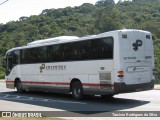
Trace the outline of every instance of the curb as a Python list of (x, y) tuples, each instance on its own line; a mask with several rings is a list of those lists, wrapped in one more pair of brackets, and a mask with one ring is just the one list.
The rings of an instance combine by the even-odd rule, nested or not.
[(160, 89), (159, 85), (158, 87), (154, 87), (154, 90), (160, 90)]
[(160, 90), (160, 84), (155, 84), (154, 86), (154, 90)]

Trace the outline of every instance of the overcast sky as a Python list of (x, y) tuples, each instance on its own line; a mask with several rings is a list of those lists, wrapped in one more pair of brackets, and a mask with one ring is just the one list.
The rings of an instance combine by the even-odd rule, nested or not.
[[(68, 6), (74, 7), (75, 6), (79, 6), (83, 4), (84, 3), (90, 3), (94, 4), (99, 0), (9, 0), (3, 4), (1, 4), (2, 3), (7, 0), (0, 0), (0, 18), (0, 23), (5, 23), (11, 21), (19, 20), (20, 17), (25, 16), (29, 17), (31, 15), (38, 15), (43, 11), (41, 10), (55, 8), (64, 8)], [(115, 0), (116, 3), (119, 0)]]

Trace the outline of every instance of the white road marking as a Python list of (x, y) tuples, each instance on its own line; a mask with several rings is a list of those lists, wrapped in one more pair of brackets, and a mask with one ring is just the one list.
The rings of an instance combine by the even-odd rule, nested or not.
[(2, 97), (6, 98), (11, 95), (6, 95)]
[(33, 100), (34, 98), (33, 97), (29, 97), (29, 100)]
[(18, 99), (22, 96), (16, 96), (17, 100)]

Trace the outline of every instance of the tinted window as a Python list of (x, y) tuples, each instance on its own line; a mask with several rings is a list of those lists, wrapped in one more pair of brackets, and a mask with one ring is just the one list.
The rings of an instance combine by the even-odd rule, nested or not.
[(30, 48), (32, 49), (26, 49), (22, 50), (22, 54), (21, 61), (23, 63), (32, 63), (36, 62), (37, 55), (36, 54), (35, 48)]
[(20, 50), (17, 50), (13, 51), (13, 64), (14, 66), (20, 63)]
[(62, 52), (61, 61), (67, 61), (72, 60), (73, 55), (72, 57), (73, 48), (72, 43), (67, 43), (62, 45), (62, 50), (61, 48)]
[(21, 55), (21, 63), (39, 63), (44, 61), (44, 47), (39, 47), (35, 48), (23, 49)]
[(72, 58), (70, 59), (75, 60), (85, 60), (90, 59), (90, 49), (89, 51), (90, 45), (90, 41), (80, 41), (82, 42), (78, 42), (72, 43)]
[(91, 58), (94, 59), (113, 59), (113, 38), (111, 37), (107, 38), (103, 38), (97, 39), (91, 41), (91, 50), (90, 48), (91, 52)]
[[(50, 62), (67, 61), (82, 60), (107, 59), (113, 59), (113, 38), (111, 37), (107, 37), (109, 38), (100, 38), (91, 40), (87, 40), (75, 42), (66, 43), (62, 44), (58, 44), (41, 47), (25, 49), (21, 50), (22, 51), (21, 58), (21, 62), (24, 63), (35, 63)], [(17, 62), (16, 60), (15, 62)], [(16, 55), (15, 56), (16, 58)]]
[(44, 54), (45, 58), (45, 62), (53, 62), (51, 61), (55, 62), (53, 61), (59, 61), (61, 59), (62, 55), (62, 45), (53, 45), (51, 46), (46, 46), (45, 49), (45, 56)]
[(11, 70), (13, 66), (13, 58), (12, 53), (14, 52), (11, 52), (7, 53), (7, 70)]
[(28, 53), (27, 49), (23, 49), (22, 51), (21, 49), (21, 63), (29, 63), (27, 62), (29, 54)]
[(74, 42), (62, 44), (57, 45), (47, 46), (45, 48), (45, 54), (46, 62), (63, 61), (81, 60), (89, 59), (89, 41), (84, 41), (80, 42)]
[(44, 58), (45, 60), (44, 55), (44, 47), (38, 47), (36, 48), (35, 49), (35, 53), (36, 61), (39, 62), (44, 62), (45, 61)]

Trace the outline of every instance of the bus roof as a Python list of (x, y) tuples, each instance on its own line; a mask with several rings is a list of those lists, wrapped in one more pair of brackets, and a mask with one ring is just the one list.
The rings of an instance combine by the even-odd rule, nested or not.
[(51, 38), (42, 40), (38, 40), (28, 43), (27, 46), (33, 45), (44, 44), (54, 43), (62, 41), (65, 41), (72, 40), (80, 38), (76, 36), (58, 36), (60, 37)]
[(150, 32), (142, 30), (134, 29), (120, 29), (122, 30), (118, 30), (107, 32), (102, 33), (98, 34), (101, 35), (114, 32), (134, 32), (132, 31), (137, 32), (142, 32), (148, 34), (152, 34)]
[(27, 46), (16, 47), (11, 49), (6, 52), (9, 52), (15, 50), (28, 48), (32, 48), (40, 46), (49, 45), (61, 43), (65, 43), (74, 41), (78, 41), (90, 39), (102, 37), (112, 34), (118, 33), (121, 32), (134, 32), (132, 31), (140, 32), (144, 32), (148, 34), (150, 34), (150, 32), (141, 30), (133, 29), (123, 29), (121, 30), (116, 30), (102, 33), (95, 35), (88, 35), (83, 37), (71, 36), (61, 36), (53, 38), (46, 39), (33, 41), (33, 42), (28, 43)]

